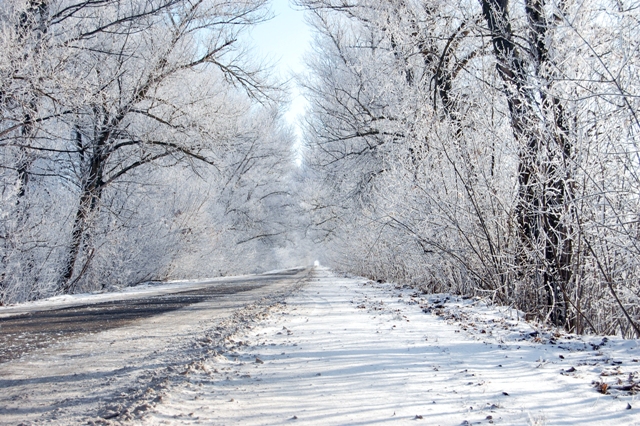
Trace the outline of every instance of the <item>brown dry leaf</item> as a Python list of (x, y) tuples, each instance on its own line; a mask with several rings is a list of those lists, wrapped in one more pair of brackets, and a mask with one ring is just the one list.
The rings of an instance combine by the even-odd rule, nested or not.
[(594, 386), (595, 386), (597, 391), (603, 394), (607, 394), (608, 392), (609, 386), (607, 383), (603, 382), (594, 382)]

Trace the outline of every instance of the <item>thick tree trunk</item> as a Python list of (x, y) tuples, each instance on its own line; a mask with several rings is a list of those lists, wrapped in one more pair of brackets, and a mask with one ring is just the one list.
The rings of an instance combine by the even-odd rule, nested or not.
[[(76, 212), (71, 235), (71, 240), (63, 266), (58, 285), (58, 291), (64, 293), (71, 293), (81, 274), (76, 274), (78, 259), (83, 248), (89, 248), (89, 240), (90, 222), (98, 210), (104, 184), (103, 179), (104, 166), (108, 156), (104, 151), (105, 144), (109, 137), (109, 132), (103, 132), (92, 150), (89, 164), (82, 187), (78, 208)], [(83, 148), (80, 134), (77, 130), (77, 144), (79, 148), (80, 161), (85, 160), (86, 152)], [(91, 256), (87, 254), (87, 259), (80, 271), (85, 271)]]
[(88, 188), (84, 188), (76, 214), (73, 226), (70, 246), (67, 253), (67, 257), (64, 264), (64, 268), (61, 274), (59, 286), (59, 292), (68, 293), (72, 291), (73, 283), (71, 280), (74, 274), (75, 267), (80, 251), (87, 226), (87, 219), (91, 211), (91, 199), (93, 198), (91, 192)]
[[(541, 87), (539, 94), (542, 106), (542, 110), (551, 126), (547, 132), (551, 146), (549, 150), (549, 160), (561, 166), (550, 167), (548, 187), (545, 193), (548, 207), (552, 212), (548, 219), (548, 227), (552, 232), (548, 235), (549, 243), (546, 249), (545, 258), (548, 264), (554, 267), (553, 275), (558, 277), (561, 285), (568, 283), (572, 275), (571, 265), (572, 261), (572, 242), (570, 230), (562, 219), (570, 216), (571, 212), (568, 206), (572, 196), (570, 165), (568, 162), (572, 155), (572, 146), (570, 136), (570, 131), (567, 114), (560, 99), (552, 95), (551, 90), (553, 79), (549, 72), (552, 64), (548, 52), (546, 42), (549, 25), (544, 12), (544, 0), (525, 0), (525, 8), (530, 30), (530, 47), (537, 79)], [(566, 311), (566, 306), (563, 302), (552, 315), (557, 321), (567, 322)], [(563, 300), (563, 294), (558, 293), (564, 289), (557, 286), (553, 288), (554, 301)]]
[[(557, 99), (549, 99), (546, 93), (547, 87), (534, 88), (527, 73), (527, 67), (514, 42), (507, 9), (508, 0), (483, 0), (483, 15), (490, 29), (494, 53), (497, 61), (497, 70), (504, 83), (514, 136), (520, 144), (520, 159), (518, 167), (518, 179), (519, 187), (517, 213), (517, 224), (520, 231), (520, 250), (516, 260), (521, 271), (530, 271), (529, 280), (533, 280), (533, 284), (545, 288), (547, 310), (551, 321), (557, 325), (566, 325), (565, 286), (571, 278), (571, 242), (569, 230), (563, 222), (568, 194), (566, 167), (558, 167), (558, 163), (565, 165), (570, 151), (561, 104)], [(531, 28), (531, 42), (534, 64), (538, 73), (545, 66), (548, 59), (544, 39), (547, 28), (540, 0), (527, 0), (526, 10)], [(554, 128), (549, 128), (537, 113), (540, 109), (555, 116)], [(536, 95), (542, 101), (542, 105), (537, 105)]]

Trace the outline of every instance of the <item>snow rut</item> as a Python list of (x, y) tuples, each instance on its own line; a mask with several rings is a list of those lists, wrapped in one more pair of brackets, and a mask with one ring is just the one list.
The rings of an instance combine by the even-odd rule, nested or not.
[(44, 422), (51, 424), (113, 424), (128, 423), (144, 416), (165, 399), (168, 391), (186, 382), (192, 374), (214, 374), (213, 369), (209, 369), (206, 360), (221, 358), (243, 345), (233, 337), (243, 330), (249, 329), (271, 313), (283, 309), (284, 299), (305, 284), (309, 271), (275, 281), (271, 276), (268, 286), (203, 302), (182, 309), (139, 321), (129, 326), (86, 335), (79, 339), (68, 340), (0, 365), (0, 424), (30, 424)]

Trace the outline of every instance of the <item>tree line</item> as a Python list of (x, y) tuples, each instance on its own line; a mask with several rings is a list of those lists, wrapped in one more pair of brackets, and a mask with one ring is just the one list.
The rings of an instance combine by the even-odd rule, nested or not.
[(309, 75), (303, 81), (311, 104), (307, 126), (305, 181), (309, 189), (304, 198), (314, 239), (325, 247), (327, 260), (341, 269), (374, 278), (409, 283), (429, 291), (477, 295), (520, 309), (527, 315), (582, 334), (588, 332), (640, 337), (640, 198), (638, 135), (640, 44), (637, 34), (640, 11), (638, 2), (621, 0), (458, 0), (451, 2), (432, 0), (298, 0), (298, 5), (306, 9), (317, 34)]
[(0, 13), (0, 304), (31, 300), (50, 295), (111, 288), (149, 280), (218, 275), (231, 272), (246, 272), (277, 263), (286, 242), (284, 216), (292, 205), (286, 184), (290, 171), (292, 132), (282, 124), (280, 105), (284, 94), (280, 83), (272, 79), (242, 41), (248, 29), (270, 17), (267, 0), (228, 1), (224, 0), (1, 0)]
[(282, 123), (283, 88), (242, 42), (244, 33), (269, 17), (269, 0), (0, 0), (0, 304), (60, 294), (117, 287), (144, 281), (250, 272), (298, 259), (312, 244), (334, 268), (366, 276), (409, 284), (427, 291), (479, 295), (570, 331), (640, 337), (640, 152), (638, 148), (640, 80), (639, 4), (625, 0), (295, 0), (305, 10), (316, 35), (306, 74), (298, 77), (310, 104), (305, 126), (305, 160), (298, 170), (292, 158), (293, 132)]

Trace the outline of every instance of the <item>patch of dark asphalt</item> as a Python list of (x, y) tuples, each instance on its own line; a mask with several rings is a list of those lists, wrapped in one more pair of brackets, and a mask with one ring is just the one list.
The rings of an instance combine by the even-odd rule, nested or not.
[(77, 306), (59, 309), (33, 312), (27, 315), (0, 318), (0, 363), (6, 362), (38, 349), (45, 348), (60, 341), (127, 325), (137, 320), (147, 318), (215, 298), (247, 291), (263, 287), (275, 281), (289, 279), (301, 271), (296, 270), (273, 274), (268, 274), (240, 280), (217, 281), (211, 285), (198, 289), (163, 295)]

